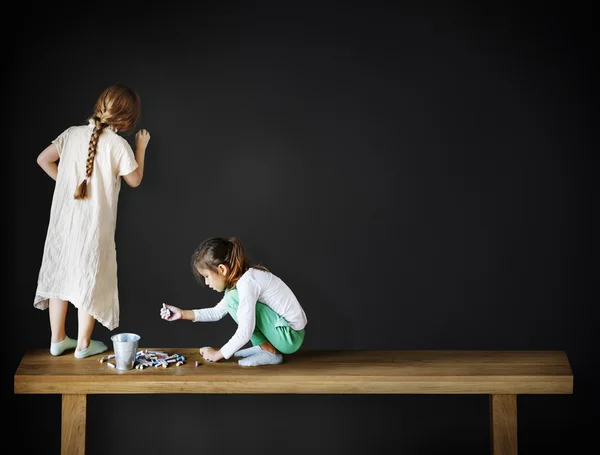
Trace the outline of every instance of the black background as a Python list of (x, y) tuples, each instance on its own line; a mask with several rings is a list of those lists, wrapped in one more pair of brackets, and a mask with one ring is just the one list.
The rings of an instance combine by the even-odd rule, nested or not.
[[(140, 3), (131, 6), (84, 3), (67, 7), (18, 5), (14, 15), (5, 17), (18, 31), (5, 37), (4, 80), (5, 191), (9, 194), (8, 280), (11, 292), (5, 303), (4, 398), (2, 412), (10, 421), (2, 430), (18, 445), (17, 453), (60, 453), (60, 396), (13, 395), (13, 376), (25, 348), (49, 348), (49, 315), (32, 307), (54, 183), (36, 164), (36, 156), (68, 126), (84, 123), (99, 93), (110, 83), (123, 82), (137, 89), (142, 99), (142, 127), (151, 131), (144, 180), (139, 188), (122, 187), (116, 235), (121, 309), (120, 326), (112, 332), (97, 323), (93, 337), (109, 344), (113, 333), (130, 330), (142, 335), (141, 347), (221, 347), (236, 329), (230, 317), (214, 324), (168, 323), (158, 318), (161, 302), (194, 309), (214, 305), (221, 296), (196, 284), (189, 268), (190, 253), (206, 236), (239, 236), (253, 262), (265, 264), (292, 287), (309, 317), (304, 349), (473, 349), (566, 350), (575, 375), (574, 395), (518, 396), (519, 454), (578, 453), (577, 444), (595, 437), (597, 418), (594, 374), (597, 351), (593, 331), (597, 323), (596, 262), (596, 88), (591, 67), (595, 55), (592, 12), (570, 2), (567, 10), (548, 6), (508, 7), (454, 6), (400, 7), (353, 4), (215, 3), (201, 7), (169, 2), (160, 6)], [(488, 400), (486, 396), (418, 395), (385, 396), (219, 395), (94, 395), (88, 399), (88, 454), (232, 453), (236, 450), (267, 454), (311, 450), (315, 453), (489, 454)], [(76, 310), (70, 307), (67, 334), (76, 338)]]

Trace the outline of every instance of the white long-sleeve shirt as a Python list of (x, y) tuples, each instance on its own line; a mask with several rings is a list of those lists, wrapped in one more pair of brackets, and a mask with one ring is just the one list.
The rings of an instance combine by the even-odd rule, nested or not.
[[(239, 304), (237, 312), (238, 324), (237, 330), (227, 343), (221, 348), (221, 352), (225, 359), (229, 358), (249, 341), (255, 328), (256, 320), (256, 301), (262, 302), (284, 319), (293, 330), (301, 330), (307, 325), (307, 319), (304, 311), (291, 289), (278, 277), (272, 273), (251, 267), (238, 281), (236, 285), (238, 290)], [(209, 322), (221, 320), (228, 312), (225, 302), (226, 296), (218, 304), (211, 308), (197, 309), (193, 310), (195, 318), (193, 322)]]

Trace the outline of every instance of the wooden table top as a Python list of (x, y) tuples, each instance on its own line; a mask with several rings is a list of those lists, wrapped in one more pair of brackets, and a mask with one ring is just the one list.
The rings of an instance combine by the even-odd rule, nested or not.
[(26, 350), (14, 376), (14, 393), (19, 394), (122, 394), (233, 393), (343, 394), (573, 394), (573, 375), (566, 353), (562, 351), (500, 351), (404, 350), (373, 351), (363, 350), (307, 350), (284, 356), (283, 364), (255, 367), (241, 367), (234, 357), (214, 363), (204, 361), (197, 348), (146, 348), (186, 356), (184, 365), (121, 371), (99, 362), (100, 358), (113, 354), (112, 350), (85, 359), (75, 359), (71, 350), (60, 356), (51, 356), (48, 349)]

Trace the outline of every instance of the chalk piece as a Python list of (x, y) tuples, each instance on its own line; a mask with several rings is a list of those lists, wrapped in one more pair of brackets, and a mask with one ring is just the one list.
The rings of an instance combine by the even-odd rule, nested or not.
[(198, 368), (199, 363), (197, 360), (195, 363), (196, 368), (197, 366)]
[(107, 365), (112, 368), (115, 368), (115, 365), (110, 362), (107, 362)]

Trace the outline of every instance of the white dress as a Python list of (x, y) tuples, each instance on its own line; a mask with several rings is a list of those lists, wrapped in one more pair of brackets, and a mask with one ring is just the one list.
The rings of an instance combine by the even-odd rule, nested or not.
[(34, 306), (42, 311), (48, 308), (50, 297), (69, 301), (76, 307), (86, 311), (111, 331), (119, 325), (119, 305), (117, 279), (117, 264), (115, 238), (118, 200), (121, 184), (121, 176), (133, 172), (138, 166), (133, 152), (127, 140), (107, 128), (99, 136), (93, 170), (88, 186), (88, 199), (75, 200), (73, 195), (85, 176), (89, 143), (93, 128), (93, 120), (87, 125), (69, 127), (52, 142), (57, 146), (59, 155), (58, 172), (53, 196), (47, 233), (34, 301)]

